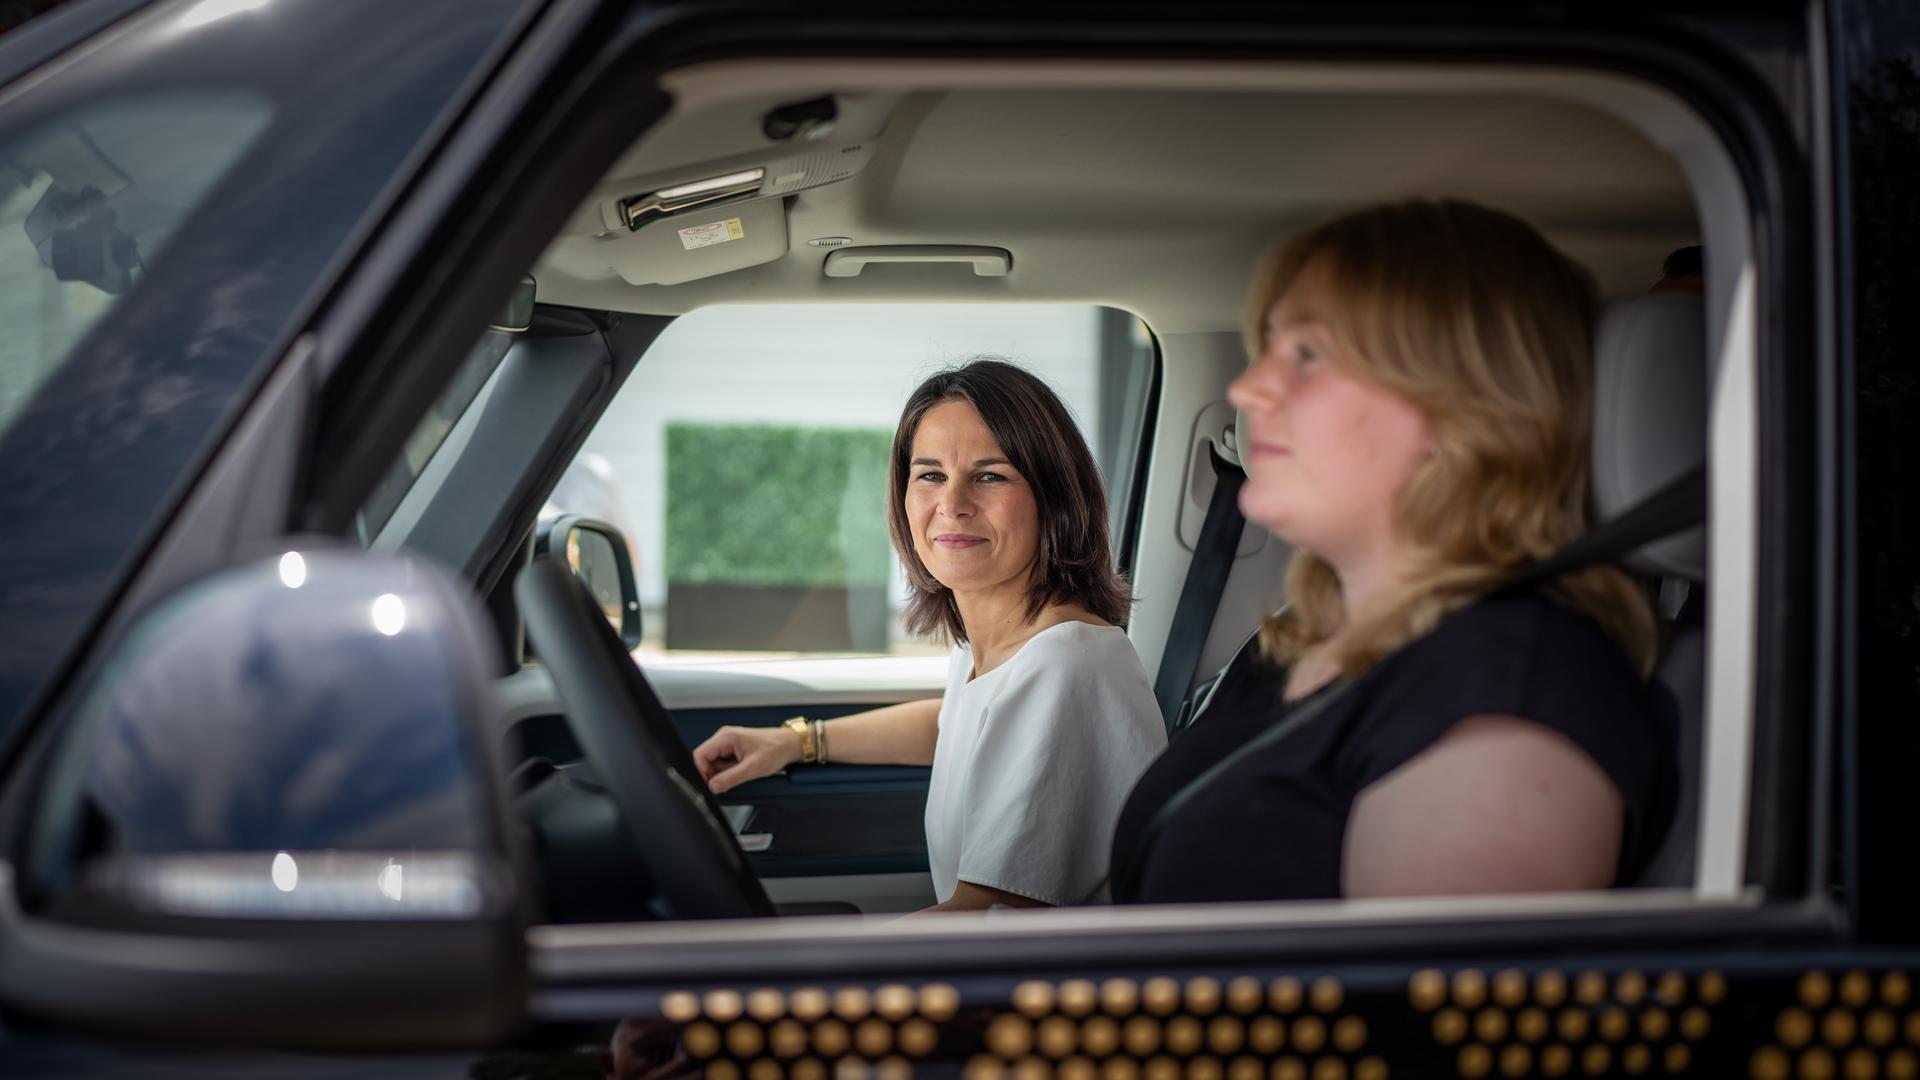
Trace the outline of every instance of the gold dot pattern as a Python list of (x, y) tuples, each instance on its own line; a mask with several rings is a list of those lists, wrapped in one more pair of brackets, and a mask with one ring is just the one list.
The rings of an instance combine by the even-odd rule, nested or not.
[(1687, 995), (1687, 984), (1685, 976), (1677, 971), (1667, 971), (1660, 976), (1654, 987), (1655, 997), (1660, 1003), (1669, 1006), (1675, 1006), (1684, 1001)]
[(1556, 970), (1541, 972), (1535, 979), (1534, 988), (1534, 1000), (1541, 1006), (1548, 1009), (1557, 1008), (1566, 1001), (1568, 993), (1568, 981), (1564, 974)]
[(1545, 1077), (1679, 1074), (1693, 1067), (1697, 1046), (1714, 1029), (1709, 1005), (1725, 998), (1725, 976), (1712, 971), (1693, 979), (1680, 971), (1527, 971), (1511, 967), (1495, 971), (1422, 969), (1413, 973), (1407, 982), (1407, 1002), (1424, 1017), (1435, 1045), (1453, 1050), (1455, 1072), (1462, 1077)]
[(746, 996), (746, 1012), (752, 1018), (763, 1023), (770, 1023), (780, 1018), (786, 1012), (786, 1000), (784, 995), (773, 989), (756, 989)]
[(1240, 1015), (1248, 1015), (1259, 1011), (1264, 1002), (1265, 994), (1260, 981), (1251, 977), (1242, 977), (1231, 980), (1226, 989), (1226, 1000), (1229, 1010)]
[(1047, 1057), (1057, 1059), (1066, 1057), (1073, 1052), (1079, 1041), (1079, 1032), (1074, 1022), (1065, 1016), (1057, 1015), (1043, 1019), (1036, 1029), (1035, 1042), (1042, 1054)]
[(1525, 974), (1515, 969), (1506, 969), (1497, 973), (1492, 980), (1492, 996), (1495, 1004), (1507, 1009), (1514, 1009), (1519, 1007), (1527, 998), (1528, 984)]
[(1154, 1053), (1159, 1049), (1162, 1032), (1162, 1025), (1148, 1017), (1137, 1016), (1128, 1021), (1123, 1032), (1123, 1044), (1128, 1054), (1143, 1058)]
[(1467, 969), (1455, 973), (1452, 980), (1452, 999), (1455, 1005), (1468, 1009), (1477, 1009), (1485, 1002), (1487, 993), (1486, 979), (1482, 973), (1473, 969)]
[(1096, 1058), (1110, 1057), (1120, 1046), (1120, 1028), (1118, 1022), (1108, 1016), (1097, 1016), (1085, 1022), (1080, 1031), (1080, 1045), (1086, 1053)]
[(1180, 995), (1180, 986), (1178, 982), (1169, 978), (1160, 977), (1148, 980), (1141, 988), (1141, 1002), (1145, 1011), (1160, 1016), (1171, 1014), (1179, 1007)]
[(796, 1021), (789, 1019), (777, 1022), (768, 1032), (768, 1041), (771, 1051), (779, 1058), (796, 1058), (806, 1050), (809, 1040), (808, 1030)]
[(1062, 984), (1059, 990), (1058, 999), (1060, 1011), (1069, 1017), (1080, 1018), (1091, 1014), (1096, 1007), (1098, 1000), (1098, 993), (1094, 984), (1086, 980), (1073, 980)]
[(833, 1011), (835, 1015), (848, 1022), (854, 1022), (865, 1018), (871, 1007), (871, 993), (865, 989), (860, 987), (846, 987), (833, 994)]
[(1276, 1012), (1283, 1014), (1291, 1013), (1300, 1009), (1304, 1000), (1304, 989), (1302, 983), (1296, 977), (1286, 976), (1274, 980), (1269, 988), (1269, 1005)]
[(1414, 973), (1409, 982), (1409, 1001), (1420, 1012), (1431, 1012), (1441, 1007), (1446, 1002), (1448, 985), (1445, 974), (1435, 969), (1424, 969)]
[(1178, 1056), (1190, 1056), (1197, 1052), (1202, 1042), (1203, 1030), (1199, 1020), (1191, 1016), (1182, 1016), (1175, 1018), (1167, 1023), (1165, 1031), (1165, 1044), (1168, 1052)]
[(739, 1017), (743, 1009), (743, 1002), (740, 994), (731, 990), (716, 990), (707, 994), (703, 1001), (705, 1014), (714, 1021), (721, 1023), (727, 1023)]
[(1781, 1009), (1773, 1024), (1773, 1042), (1755, 1051), (1749, 1061), (1749, 1076), (1757, 1080), (1920, 1080), (1920, 1010), (1913, 1010), (1913, 974), (1897, 971), (1876, 975), (1857, 969), (1836, 973), (1818, 969), (1803, 972), (1794, 983), (1791, 1002)]
[(1427, 1075), (1368, 1049), (1378, 1030), (1390, 1045), (1412, 1041), (1410, 1060), (1445, 1061), (1466, 1078), (1676, 1075), (1702, 1069), (1718, 1075), (1725, 1051), (1755, 1080), (1920, 1080), (1920, 1009), (1910, 972), (1834, 969), (1804, 971), (1771, 984), (1781, 996), (1757, 1046), (1723, 1043), (1746, 1037), (1750, 1005), (1724, 1018), (1715, 1008), (1729, 996), (1724, 974), (1661, 970), (1488, 968), (1424, 968), (1406, 975), (1403, 1019), (1350, 1003), (1347, 985), (1332, 976), (1260, 978), (1238, 975), (1021, 981), (991, 1010), (964, 1012), (961, 994), (948, 984), (709, 989), (662, 994), (657, 1014), (680, 1026), (683, 1049), (710, 1075), (735, 1080), (815, 1080), (902, 1075), (944, 1051), (968, 1058), (964, 1075), (1102, 1080), (1382, 1080), (1391, 1075)]
[(1638, 1005), (1644, 1000), (1648, 990), (1647, 978), (1639, 971), (1629, 971), (1619, 976), (1615, 983), (1614, 995), (1617, 1000), (1629, 1006)]
[(1218, 980), (1208, 977), (1200, 977), (1189, 981), (1186, 987), (1186, 1006), (1189, 1012), (1199, 1016), (1205, 1016), (1218, 1010), (1222, 1001), (1222, 989)]
[(1224, 1056), (1230, 1056), (1238, 1052), (1244, 1043), (1245, 1037), (1244, 1025), (1238, 1020), (1229, 1016), (1218, 1016), (1207, 1027), (1206, 1043), (1210, 1052)]
[(915, 1008), (915, 995), (911, 988), (901, 985), (886, 985), (875, 991), (872, 999), (874, 1012), (883, 1019), (895, 1022), (903, 1020), (913, 1013)]
[(743, 1021), (732, 1025), (726, 1030), (725, 1043), (728, 1052), (736, 1058), (750, 1058), (758, 1056), (765, 1044), (765, 1030), (756, 1024)]
[[(1384, 1058), (1367, 1053), (1371, 1027), (1365, 1018), (1344, 1013), (1348, 995), (1337, 977), (1221, 978), (1203, 975), (1180, 979), (1158, 976), (1139, 981), (1115, 978), (1101, 982), (1026, 980), (1016, 985), (1008, 999), (1012, 1007), (982, 1020), (975, 1049), (962, 1072), (964, 1076), (1013, 1078), (1023, 1075), (1106, 1080), (1268, 1080), (1282, 1077), (1315, 1080), (1389, 1080), (1392, 1071)], [(910, 1019), (893, 1029), (883, 1012), (892, 1000), (874, 990), (869, 1002), (871, 1028), (853, 1030), (853, 1052), (871, 1059), (866, 1039), (878, 1048), (884, 1035), (907, 1058), (922, 1058), (942, 1039), (933, 1025)], [(957, 994), (941, 1011), (949, 1016), (958, 1010)], [(1450, 988), (1442, 976), (1438, 988), (1444, 996)]]
[(1251, 1050), (1263, 1055), (1273, 1055), (1285, 1044), (1285, 1025), (1281, 1020), (1268, 1016), (1255, 1020), (1248, 1028), (1248, 1045)]

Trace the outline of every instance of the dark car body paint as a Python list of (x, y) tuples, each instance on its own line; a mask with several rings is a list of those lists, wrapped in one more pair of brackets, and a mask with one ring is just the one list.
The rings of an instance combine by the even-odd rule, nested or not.
[[(912, 1057), (924, 1072), (951, 1073), (976, 1054), (1012, 1061), (1054, 1044), (1063, 1056), (1099, 1057), (1086, 1045), (1094, 1015), (1151, 1016), (1155, 1056), (1167, 1056), (1167, 1038), (1200, 1032), (1193, 1050), (1173, 1056), (1230, 1069), (1264, 1018), (1288, 1029), (1273, 1051), (1306, 1070), (1327, 1059), (1352, 1076), (1378, 1062), (1396, 1075), (1494, 1074), (1510, 1059), (1530, 1069), (1556, 1046), (1573, 1056), (1571, 1074), (1688, 1071), (1735, 1076), (1782, 1067), (1836, 1074), (1846, 1054), (1868, 1052), (1876, 1071), (1912, 1063), (1914, 1041), (1899, 1030), (1885, 1043), (1868, 1036), (1888, 1016), (1903, 1030), (1911, 1018), (1920, 953), (1872, 944), (1915, 937), (1911, 774), (1920, 743), (1920, 499), (1910, 463), (1920, 459), (1920, 308), (1912, 303), (1920, 217), (1920, 62), (1920, 16), (1907, 0), (1836, 0), (1825, 9), (1835, 127), (1839, 262), (1816, 269), (1837, 279), (1843, 303), (1836, 327), (1851, 393), (1840, 405), (1852, 479), (1839, 510), (1849, 539), (1842, 582), (1821, 582), (1849, 601), (1856, 651), (1843, 655), (1839, 881), (1859, 920), (1855, 945), (1835, 945), (1807, 921), (1758, 922), (1689, 944), (1685, 926), (1639, 931), (1639, 946), (1595, 932), (1591, 951), (1542, 938), (1523, 952), (1493, 953), (1474, 945), (1472, 929), (1409, 946), (1391, 962), (1300, 961), (1281, 966), (1224, 960), (1210, 944), (1204, 962), (1130, 952), (1124, 939), (1108, 940), (1071, 971), (979, 972), (955, 949), (944, 963), (831, 980), (752, 975), (750, 957), (715, 955), (715, 975), (665, 984), (641, 974), (550, 972), (561, 986), (542, 995), (550, 1033), (527, 1048), (483, 1054), (477, 1060), (272, 1058), (108, 1048), (71, 1036), (11, 1031), (0, 1043), (0, 1073), (154, 1075), (516, 1075), (545, 1070), (592, 1072), (617, 1020), (632, 1017), (624, 1032), (668, 1035), (635, 1039), (664, 1062), (689, 1059), (744, 1073), (783, 1022), (801, 1025), (799, 1055), (826, 1068), (866, 1024), (875, 1061)], [(263, 359), (264, 333), (211, 336), (235, 386)], [(0, 514), (74, 509), (112, 488), (83, 489), (63, 504), (42, 477), (40, 502), (20, 504), (0, 486)], [(1165, 1008), (1108, 1008), (1085, 996), (1108, 980), (1162, 999)], [(855, 990), (841, 1020), (801, 1016), (808, 987)], [(143, 418), (176, 463), (193, 455), (174, 417)], [(136, 309), (134, 296), (109, 321), (131, 327), (166, 326), (157, 298)], [(184, 264), (237, 265), (239, 239), (173, 256)], [(739, 1020), (734, 1004), (757, 987), (778, 995), (765, 1019)], [(1249, 19), (1341, 18), (1324, 7), (1262, 6)], [(1560, 10), (1616, 12), (1623, 21), (1655, 5), (1572, 3)], [(38, 443), (0, 442), (0, 459), (47, 452), (51, 431)], [(1161, 18), (1230, 21), (1235, 15), (1162, 8)], [(1539, 1009), (1552, 1026), (1536, 1041), (1517, 1031)], [(847, 20), (876, 12), (871, 4), (823, 5)], [(72, 407), (86, 378), (74, 371), (65, 397), (50, 401)], [(1689, 4), (1694, 11), (1755, 11), (1753, 4)], [(263, 283), (248, 303), (279, 297), (284, 312), (292, 302)], [(111, 575), (99, 570), (77, 582), (99, 593)], [(1821, 1032), (1797, 1038), (1802, 1017), (1847, 1037)], [(171, 353), (177, 363), (192, 335), (182, 329)], [(0, 593), (23, 578), (0, 566)], [(197, 430), (212, 431), (217, 410), (205, 409)], [(111, 330), (96, 345), (110, 359), (115, 343)], [(421, 2), (418, 6), (448, 15), (454, 4)], [(0, 682), (0, 724), (8, 716), (5, 684)], [(150, 471), (176, 484), (179, 469)], [(20, 624), (0, 622), (9, 641)]]

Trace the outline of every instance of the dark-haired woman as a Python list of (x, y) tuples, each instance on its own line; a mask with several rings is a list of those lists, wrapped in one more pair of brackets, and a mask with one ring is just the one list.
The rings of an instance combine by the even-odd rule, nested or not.
[(694, 751), (697, 764), (715, 793), (803, 761), (932, 765), (926, 813), (929, 860), (940, 910), (1082, 902), (1102, 884), (1109, 838), (1127, 793), (1165, 744), (1163, 726), (1145, 671), (1120, 624), (1129, 604), (1125, 583), (1111, 565), (1104, 489), (1090, 453), (1061, 401), (1035, 376), (1004, 362), (983, 360), (936, 374), (913, 392), (895, 432), (891, 462), (890, 531), (913, 591), (906, 619), (910, 631), (943, 634), (955, 643), (943, 698), (902, 704), (821, 723), (797, 718), (781, 728), (723, 728)]

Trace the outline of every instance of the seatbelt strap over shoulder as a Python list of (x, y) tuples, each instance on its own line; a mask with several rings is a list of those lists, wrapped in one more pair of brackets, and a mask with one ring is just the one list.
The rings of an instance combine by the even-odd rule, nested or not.
[(1154, 686), (1156, 700), (1171, 737), (1188, 688), (1197, 669), (1234, 561), (1245, 523), (1238, 505), (1238, 493), (1246, 478), (1241, 468), (1225, 459), (1210, 441), (1208, 451), (1216, 482), (1178, 601)]
[(1678, 477), (1624, 513), (1566, 545), (1551, 556), (1519, 569), (1495, 588), (1490, 595), (1508, 595), (1528, 589), (1590, 565), (1614, 561), (1647, 544), (1700, 524), (1706, 520), (1707, 478), (1705, 465), (1698, 466)]

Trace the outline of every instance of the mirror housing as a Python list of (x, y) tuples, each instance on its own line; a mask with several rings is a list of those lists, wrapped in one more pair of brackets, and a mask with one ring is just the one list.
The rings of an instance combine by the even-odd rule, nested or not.
[(12, 1012), (104, 1034), (171, 1040), (243, 1042), (293, 1049), (366, 1050), (494, 1045), (525, 1023), (529, 983), (517, 832), (508, 821), (485, 619), (463, 585), (419, 559), (311, 546), (213, 575), (158, 604), (118, 643), (62, 722), (33, 802), (24, 860), (0, 869), (0, 1001)]
[(522, 333), (530, 329), (535, 311), (537, 288), (535, 279), (530, 275), (525, 275), (516, 283), (505, 307), (495, 322), (489, 324), (488, 329), (506, 333)]
[(642, 638), (642, 619), (631, 554), (622, 531), (603, 521), (579, 515), (562, 515), (540, 524), (536, 531), (535, 558), (563, 552), (565, 564), (587, 587), (603, 613), (618, 632), (628, 652), (638, 647)]

